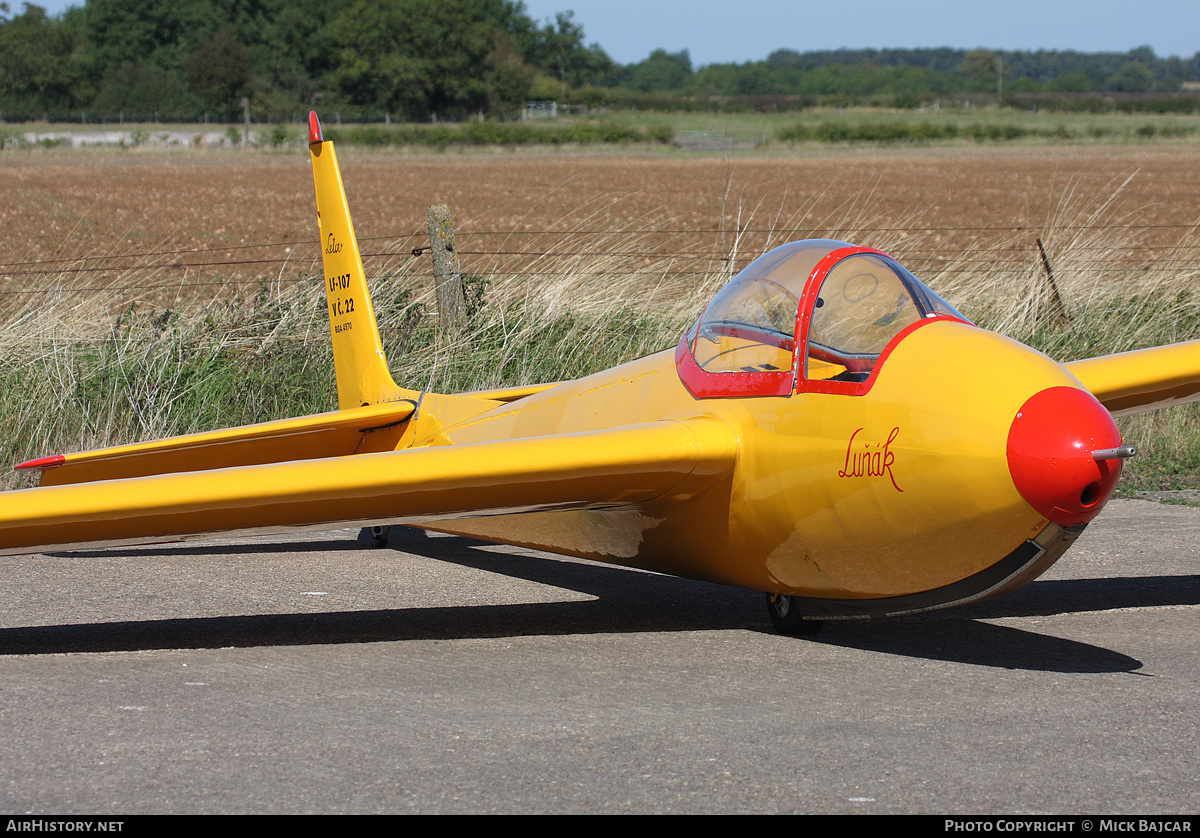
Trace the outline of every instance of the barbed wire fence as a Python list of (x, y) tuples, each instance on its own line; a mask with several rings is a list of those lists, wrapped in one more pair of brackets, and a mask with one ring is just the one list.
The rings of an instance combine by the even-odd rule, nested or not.
[[(320, 272), (320, 254), (316, 239), (229, 246), (158, 250), (0, 262), (0, 291), (6, 295), (196, 289), (264, 283), (288, 284), (308, 281)], [(780, 240), (778, 229), (746, 227), (736, 232), (743, 239), (735, 255), (716, 249), (724, 232), (718, 229), (532, 230), (456, 229), (464, 272), (533, 278), (558, 273), (562, 268), (543, 264), (546, 259), (577, 260), (571, 270), (588, 273), (582, 259), (645, 261), (658, 276), (689, 277), (721, 268), (735, 273), (766, 250), (755, 248), (756, 238)], [(1041, 228), (1029, 226), (868, 226), (856, 228), (799, 228), (791, 238), (845, 238), (860, 242), (888, 238), (890, 246), (883, 248), (917, 274), (968, 273), (980, 266), (996, 269), (1018, 269), (1041, 263), (1037, 239), (1047, 242), (1048, 258), (1054, 259), (1052, 240)], [(431, 267), (418, 267), (417, 259), (429, 250), (427, 231), (359, 238), (368, 279), (395, 271), (399, 259), (406, 274), (415, 279), (434, 277)], [(1182, 257), (1200, 254), (1200, 242), (1115, 244), (1099, 242), (1070, 244), (1074, 251), (1109, 252), (1103, 271), (1118, 273), (1151, 267), (1165, 254)], [(1143, 234), (1185, 233), (1197, 227), (1184, 224), (1086, 224), (1055, 227), (1053, 234), (1118, 234), (1123, 240)], [(181, 278), (156, 284), (120, 284), (122, 276), (145, 271), (182, 273)], [(633, 248), (624, 250), (608, 246), (618, 239), (635, 241)], [(664, 272), (659, 265), (668, 261), (672, 266)], [(605, 265), (596, 274), (612, 273)], [(505, 245), (488, 246), (499, 238)]]
[[(405, 345), (417, 323), (435, 323), (440, 333), (468, 334), (461, 317), (470, 318), (484, 305), (536, 299), (547, 309), (601, 312), (625, 306), (648, 315), (670, 311), (669, 321), (694, 318), (718, 287), (775, 244), (801, 239), (828, 238), (870, 245), (888, 253), (966, 313), (1007, 334), (1020, 334), (1052, 320), (1070, 321), (1070, 308), (1121, 288), (1133, 299), (1143, 290), (1169, 282), (1175, 290), (1200, 287), (1200, 238), (1195, 225), (1090, 221), (1039, 226), (847, 224), (782, 229), (750, 224), (731, 229), (662, 225), (609, 230), (593, 224), (566, 229), (449, 228), (457, 267), (449, 297), (434, 258), (433, 227), (359, 238), (360, 251), (382, 335)], [(104, 342), (133, 313), (169, 312), (162, 320), (200, 311), (218, 326), (223, 339), (261, 354), (280, 340), (306, 340), (320, 333), (317, 323), (324, 318), (321, 252), (316, 238), (251, 244), (140, 250), (0, 262), (0, 319), (7, 324), (0, 349), (25, 352), (49, 336), (83, 344)], [(463, 298), (458, 311), (444, 305), (447, 298)], [(310, 324), (296, 333), (296, 322)]]

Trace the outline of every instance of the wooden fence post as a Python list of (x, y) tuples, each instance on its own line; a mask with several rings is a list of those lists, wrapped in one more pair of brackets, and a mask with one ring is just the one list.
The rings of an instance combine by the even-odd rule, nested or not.
[(1038, 236), (1036, 243), (1044, 270), (1046, 275), (1055, 305), (1056, 313), (1060, 322), (1069, 322), (1070, 318), (1068, 314), (1063, 300), (1059, 292), (1048, 257), (1042, 241)]
[(462, 335), (465, 325), (466, 303), (460, 267), (455, 245), (453, 228), (448, 207), (444, 205), (435, 205), (428, 208), (427, 218), (434, 268), (435, 286), (438, 311), (438, 330), (439, 338), (453, 341)]

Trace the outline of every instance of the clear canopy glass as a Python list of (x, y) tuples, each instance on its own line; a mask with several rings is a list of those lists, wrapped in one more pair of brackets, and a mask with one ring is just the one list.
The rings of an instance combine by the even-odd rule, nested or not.
[[(689, 335), (688, 344), (696, 364), (705, 373), (767, 373), (797, 370), (810, 380), (864, 382), (888, 345), (902, 330), (924, 318), (945, 315), (965, 320), (961, 314), (891, 258), (872, 252), (852, 252), (820, 272), (813, 273), (823, 259), (838, 250), (854, 248), (849, 243), (832, 240), (807, 240), (778, 247), (751, 263), (718, 293)], [(802, 365), (796, 357), (797, 340), (806, 328), (807, 352)], [(800, 310), (807, 289), (812, 308), (808, 318)], [(810, 286), (819, 283), (814, 296)]]

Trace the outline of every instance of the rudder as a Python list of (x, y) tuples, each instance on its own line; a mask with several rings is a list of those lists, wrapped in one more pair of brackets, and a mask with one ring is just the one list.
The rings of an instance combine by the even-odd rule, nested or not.
[(388, 368), (371, 302), (333, 143), (325, 141), (317, 115), (311, 111), (309, 118), (309, 141), (316, 197), (324, 276), (336, 374), (339, 409), (353, 408), (401, 398), (409, 393), (395, 384)]

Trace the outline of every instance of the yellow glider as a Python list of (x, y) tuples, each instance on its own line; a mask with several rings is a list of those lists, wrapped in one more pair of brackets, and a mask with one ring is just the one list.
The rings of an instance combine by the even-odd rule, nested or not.
[(759, 257), (720, 291), (677, 347), (576, 381), (457, 395), (407, 390), (392, 381), (380, 341), (335, 154), (313, 113), (309, 132), (339, 404), (333, 413), (31, 461), (18, 467), (42, 470), (42, 487), (7, 493), (0, 511), (0, 553), (18, 553), (92, 545), (154, 542), (204, 534), (335, 526), (405, 524), (765, 591), (773, 623), (784, 633), (811, 633), (823, 619), (906, 613), (968, 602), (1016, 589), (1048, 568), (1103, 508), (1132, 449), (1124, 446), (1111, 416), (1200, 399), (1200, 340), (1061, 365), (1022, 344), (976, 327), (895, 261), (879, 251), (830, 240), (794, 242)]

